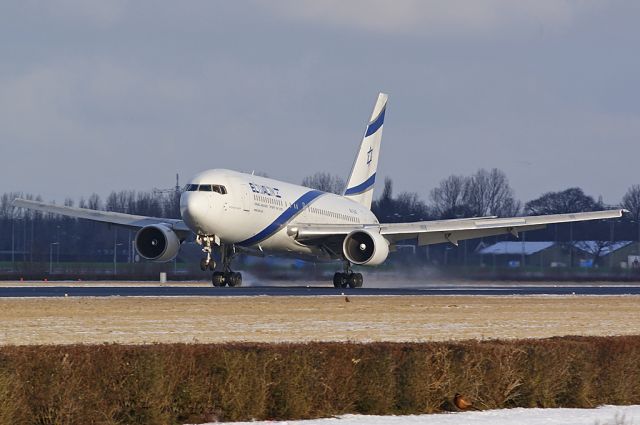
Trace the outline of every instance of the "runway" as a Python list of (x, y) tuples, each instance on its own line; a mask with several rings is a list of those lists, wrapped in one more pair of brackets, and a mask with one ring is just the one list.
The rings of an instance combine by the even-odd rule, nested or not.
[(116, 286), (22, 286), (0, 287), (0, 298), (31, 297), (45, 297), (49, 298), (62, 297), (236, 297), (259, 296), (292, 296), (296, 297), (315, 296), (356, 295), (373, 296), (449, 296), (453, 295), (468, 296), (511, 296), (534, 295), (595, 295), (599, 296), (640, 295), (640, 286), (604, 285), (583, 285), (561, 286), (542, 285), (538, 286), (520, 286), (446, 285), (404, 288), (352, 288), (337, 289), (332, 287), (306, 286), (256, 286), (236, 288), (220, 288), (197, 286)]

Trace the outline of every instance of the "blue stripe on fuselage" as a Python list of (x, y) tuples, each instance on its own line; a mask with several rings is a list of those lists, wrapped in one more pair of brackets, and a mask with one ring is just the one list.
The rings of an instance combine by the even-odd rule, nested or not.
[(315, 199), (324, 194), (324, 192), (316, 190), (307, 192), (295, 201), (269, 225), (257, 234), (245, 240), (238, 243), (239, 245), (246, 246), (254, 245), (268, 238), (274, 234), (287, 224)]
[(357, 194), (364, 192), (370, 188), (375, 182), (376, 173), (375, 173), (364, 182), (358, 185), (351, 188), (349, 188), (345, 191), (344, 196), (352, 195)]
[(373, 134), (383, 125), (385, 114), (386, 108), (386, 104), (385, 106), (382, 110), (378, 116), (373, 122), (368, 125), (365, 135), (365, 137), (367, 137)]

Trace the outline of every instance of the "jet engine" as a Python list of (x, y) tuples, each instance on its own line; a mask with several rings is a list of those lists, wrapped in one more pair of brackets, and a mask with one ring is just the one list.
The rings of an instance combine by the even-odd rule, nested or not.
[(382, 264), (386, 259), (389, 253), (389, 243), (380, 233), (364, 229), (366, 230), (355, 230), (348, 234), (344, 240), (343, 245), (343, 254), (347, 260), (354, 264), (361, 265), (370, 265), (372, 266)]
[(179, 238), (174, 231), (167, 226), (162, 224), (145, 226), (137, 232), (135, 239), (135, 246), (137, 251), (143, 258), (159, 262), (165, 262), (173, 260), (178, 253), (181, 243)]

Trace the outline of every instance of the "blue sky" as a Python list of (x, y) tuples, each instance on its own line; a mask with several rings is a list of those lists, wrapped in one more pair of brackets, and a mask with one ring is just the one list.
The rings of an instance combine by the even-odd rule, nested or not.
[(471, 174), (481, 167), (504, 169), (519, 199), (527, 201), (547, 191), (579, 185), (589, 194), (617, 204), (630, 184), (639, 183), (637, 172), (640, 153), (640, 56), (637, 52), (640, 35), (640, 3), (632, 1), (453, 1), (191, 1), (187, 2), (67, 0), (54, 2), (25, 1), (4, 3), (0, 8), (0, 190), (38, 193), (53, 201), (124, 189), (144, 190), (173, 186), (176, 171), (183, 181), (205, 168), (225, 168), (263, 171), (272, 177), (295, 182), (316, 171), (326, 171), (346, 177), (378, 91), (390, 93), (378, 175), (393, 177), (397, 191), (416, 191), (424, 200), (439, 180), (451, 174)]

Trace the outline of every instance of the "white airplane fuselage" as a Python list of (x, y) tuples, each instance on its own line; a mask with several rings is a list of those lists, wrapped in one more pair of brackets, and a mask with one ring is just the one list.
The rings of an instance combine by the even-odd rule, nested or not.
[(288, 228), (293, 227), (297, 224), (377, 224), (378, 220), (370, 210), (359, 203), (342, 196), (255, 175), (222, 169), (211, 169), (194, 176), (181, 196), (180, 203), (182, 219), (191, 230), (198, 235), (216, 235), (223, 244), (232, 244), (261, 251), (291, 255), (303, 258), (330, 259), (327, 252), (316, 246), (310, 246), (299, 242), (288, 232)]

